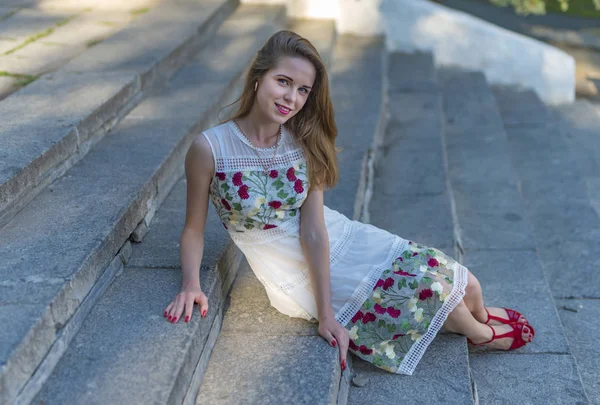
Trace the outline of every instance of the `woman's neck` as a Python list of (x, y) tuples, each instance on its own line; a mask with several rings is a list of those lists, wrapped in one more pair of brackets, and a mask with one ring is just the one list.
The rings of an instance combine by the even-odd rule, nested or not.
[(253, 110), (243, 118), (238, 118), (235, 120), (246, 136), (255, 146), (262, 148), (268, 148), (276, 143), (279, 133), (280, 125), (276, 123), (266, 121), (264, 118), (260, 117), (258, 113)]

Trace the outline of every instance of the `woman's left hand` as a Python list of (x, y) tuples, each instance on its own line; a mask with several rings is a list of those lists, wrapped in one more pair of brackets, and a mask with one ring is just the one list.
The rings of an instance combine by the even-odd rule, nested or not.
[(346, 370), (346, 357), (349, 344), (349, 335), (348, 330), (343, 327), (333, 316), (329, 317), (325, 317), (320, 320), (318, 330), (319, 334), (334, 347), (338, 346), (340, 351), (340, 357), (342, 370)]

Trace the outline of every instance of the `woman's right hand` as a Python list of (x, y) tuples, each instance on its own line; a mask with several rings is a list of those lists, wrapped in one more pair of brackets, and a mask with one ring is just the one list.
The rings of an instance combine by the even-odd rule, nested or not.
[(208, 309), (208, 299), (199, 287), (182, 287), (181, 291), (167, 307), (165, 310), (164, 315), (170, 322), (175, 323), (180, 319), (183, 312), (185, 311), (185, 323), (189, 322), (191, 319), (194, 303), (197, 303), (202, 317), (206, 317)]

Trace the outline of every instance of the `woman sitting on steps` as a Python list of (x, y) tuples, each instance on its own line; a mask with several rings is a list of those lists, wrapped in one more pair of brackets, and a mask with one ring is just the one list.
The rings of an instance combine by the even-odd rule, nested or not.
[(337, 134), (326, 69), (317, 51), (309, 41), (290, 31), (280, 31), (272, 36), (258, 52), (248, 72), (238, 110), (230, 120), (204, 131), (190, 146), (185, 162), (187, 189), (186, 219), (180, 242), (183, 280), (181, 290), (165, 310), (164, 315), (173, 324), (183, 316), (189, 323), (196, 302), (204, 318), (209, 308), (208, 301), (200, 286), (199, 271), (204, 245), (204, 233), (209, 197), (224, 226), (265, 288), (272, 306), (284, 314), (320, 323), (317, 331), (330, 345), (339, 347), (341, 366), (345, 370), (347, 350), (381, 368), (394, 373), (411, 374), (429, 345), (441, 329), (467, 336), (470, 343), (510, 351), (531, 342), (535, 332), (525, 317), (514, 310), (485, 307), (479, 282), (468, 269), (440, 250), (411, 241), (369, 224), (351, 220), (323, 204), (323, 191), (334, 186), (338, 179), (336, 138)]

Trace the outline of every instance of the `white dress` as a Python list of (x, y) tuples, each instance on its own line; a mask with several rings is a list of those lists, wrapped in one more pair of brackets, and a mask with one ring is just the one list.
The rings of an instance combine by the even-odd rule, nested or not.
[[(317, 318), (317, 309), (309, 274), (309, 270), (299, 238), (300, 208), (307, 196), (308, 182), (305, 159), (301, 148), (287, 130), (283, 128), (275, 161), (267, 175), (257, 157), (256, 150), (265, 162), (270, 162), (275, 148), (258, 148), (252, 145), (231, 120), (203, 132), (212, 149), (216, 173), (210, 187), (210, 197), (223, 224), (236, 244), (244, 254), (251, 268), (266, 290), (272, 306), (282, 313), (292, 317), (299, 317), (315, 322)], [(331, 300), (336, 320), (345, 326), (369, 296), (384, 269), (407, 249), (408, 241), (374, 226), (351, 220), (342, 214), (325, 206), (324, 215), (330, 246), (330, 264)]]

